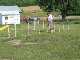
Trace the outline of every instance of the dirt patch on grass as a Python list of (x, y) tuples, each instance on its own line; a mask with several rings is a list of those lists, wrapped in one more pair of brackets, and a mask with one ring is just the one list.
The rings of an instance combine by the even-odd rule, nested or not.
[(0, 59), (1, 60), (14, 60), (12, 59)]
[[(42, 42), (38, 41), (36, 42), (27, 42), (22, 44), (37, 44)], [(43, 41), (43, 43), (46, 43), (51, 41), (45, 41), (47, 40)]]
[(7, 37), (0, 37), (0, 39), (7, 39)]
[(11, 45), (20, 45), (21, 44), (21, 40), (15, 39), (16, 40), (12, 40), (8, 41)]
[(46, 40), (45, 40), (44, 43), (51, 42)]
[(30, 37), (30, 39), (34, 40), (35, 37)]
[(28, 44), (38, 44), (34, 42), (28, 42), (24, 43), (23, 44), (21, 40), (15, 39), (16, 40), (11, 40), (7, 42), (12, 45), (17, 45)]
[[(16, 39), (8, 41), (9, 44), (14, 45), (18, 45), (29, 44), (36, 44), (41, 43), (41, 41), (33, 42), (28, 42), (22, 43), (22, 41), (18, 39)], [(46, 43), (51, 41), (44, 40), (43, 43)]]
[(25, 43), (22, 44), (37, 44), (39, 43), (31, 42), (27, 42)]

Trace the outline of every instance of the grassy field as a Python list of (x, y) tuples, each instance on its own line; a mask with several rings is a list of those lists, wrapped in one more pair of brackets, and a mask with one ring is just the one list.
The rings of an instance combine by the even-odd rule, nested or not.
[(41, 11), (43, 10), (39, 8), (41, 7), (37, 6), (29, 6), (27, 7), (20, 7), (21, 10), (22, 8), (25, 12), (25, 13), (37, 10), (38, 12), (38, 10)]
[(19, 8), (24, 10), (22, 11), (24, 11), (21, 15), (22, 18), (26, 17), (27, 19), (27, 17), (36, 16), (41, 16), (46, 15), (46, 12), (43, 13), (42, 8), (41, 10), (39, 6), (29, 6), (27, 7), (21, 7)]
[[(8, 37), (8, 30), (7, 28), (1, 31), (0, 32), (0, 60), (80, 60), (80, 24), (74, 24), (74, 22), (76, 21), (79, 22), (80, 22), (80, 16), (67, 16), (66, 19), (70, 19), (74, 20), (74, 19), (76, 20), (74, 21), (69, 21), (69, 23), (65, 22), (64, 23), (60, 22), (59, 21), (59, 25), (58, 22), (55, 22), (54, 21), (53, 26), (54, 24), (55, 23), (55, 32), (53, 33), (46, 33), (47, 26), (46, 28), (47, 23), (45, 21), (45, 28), (43, 29), (42, 21), (39, 25), (37, 23), (36, 26), (36, 30), (32, 30), (33, 28), (34, 27), (30, 27), (29, 32), (28, 29), (28, 24), (23, 24), (23, 26), (21, 27), (17, 26), (17, 37), (14, 37), (15, 34), (14, 27), (15, 29), (14, 25), (10, 25), (10, 33), (11, 37), (10, 38), (6, 38)], [(41, 20), (44, 14), (45, 17), (44, 18), (46, 21), (46, 13), (48, 12), (44, 12), (38, 7), (40, 6), (30, 6), (26, 7), (21, 7), (19, 8), (24, 10), (24, 13), (22, 14), (21, 15), (22, 18), (32, 17), (33, 16), (37, 16), (41, 17)], [(61, 17), (53, 17), (53, 20), (61, 20)], [(70, 26), (70, 30), (68, 32), (68, 25)], [(0, 25), (0, 29), (1, 28), (5, 25)], [(63, 23), (65, 27), (63, 31)], [(59, 31), (59, 26), (61, 30), (61, 32), (59, 32)], [(32, 24), (29, 25), (32, 26), (34, 25)], [(40, 33), (39, 35), (39, 31), (40, 29)], [(52, 14), (54, 13), (53, 11)]]
[[(7, 60), (11, 59), (9, 60), (80, 60), (80, 24), (71, 24), (71, 21), (69, 24), (65, 23), (64, 24), (65, 28), (63, 31), (63, 23), (57, 24), (56, 22), (55, 25), (56, 29), (55, 27), (56, 32), (52, 33), (47, 33), (45, 32), (47, 27), (46, 28), (46, 24), (45, 22), (45, 27), (43, 30), (43, 26), (41, 22), (38, 26), (38, 24), (36, 24), (36, 28), (35, 32), (34, 30), (30, 30), (34, 28), (32, 27), (30, 28), (29, 33), (29, 37), (28, 34), (28, 24), (22, 24), (25, 26), (21, 27), (17, 27), (17, 37), (14, 37), (14, 25), (10, 25), (10, 30), (11, 38), (6, 38), (8, 37), (7, 28), (1, 31), (0, 32), (0, 60), (2, 59), (4, 60), (8, 59)], [(70, 30), (68, 32), (68, 25), (70, 26)], [(59, 27), (61, 28), (61, 32), (59, 32)], [(4, 26), (5, 25), (0, 25), (0, 28)], [(39, 35), (39, 28), (41, 32), (40, 33)], [(32, 26), (34, 25), (32, 24), (29, 25)]]

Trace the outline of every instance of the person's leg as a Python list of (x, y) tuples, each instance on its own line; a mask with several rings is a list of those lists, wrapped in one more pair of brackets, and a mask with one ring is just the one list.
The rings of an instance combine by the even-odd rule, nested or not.
[(47, 31), (45, 32), (48, 32), (49, 21), (48, 23), (47, 21)]
[(47, 31), (45, 32), (48, 32), (48, 25), (47, 27)]

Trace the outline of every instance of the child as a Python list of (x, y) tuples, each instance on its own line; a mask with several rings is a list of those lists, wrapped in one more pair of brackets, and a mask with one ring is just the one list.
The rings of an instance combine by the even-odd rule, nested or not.
[(48, 32), (48, 26), (50, 26), (50, 22), (52, 22), (52, 16), (49, 12), (47, 15), (47, 31), (45, 32)]

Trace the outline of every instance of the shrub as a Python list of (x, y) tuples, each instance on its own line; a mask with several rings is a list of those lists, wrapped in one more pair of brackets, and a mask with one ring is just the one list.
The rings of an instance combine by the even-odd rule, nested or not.
[(79, 20), (78, 22), (77, 20), (76, 22), (73, 23), (75, 24), (80, 24)]
[(21, 9), (21, 13), (24, 13), (24, 11), (25, 10)]

